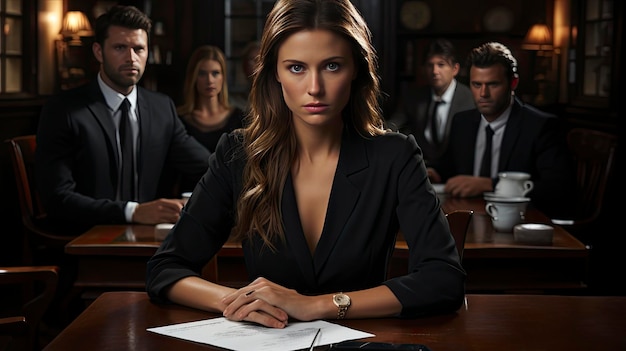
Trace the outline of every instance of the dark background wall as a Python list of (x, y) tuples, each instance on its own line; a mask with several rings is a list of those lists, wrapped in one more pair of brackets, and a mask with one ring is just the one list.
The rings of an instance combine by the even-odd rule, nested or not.
[[(497, 0), (475, 1), (453, 0), (441, 1), (427, 0), (431, 10), (431, 21), (426, 27), (418, 31), (407, 30), (399, 22), (401, 0), (353, 0), (368, 22), (380, 59), (380, 70), (384, 91), (390, 95), (384, 103), (387, 110), (393, 106), (393, 100), (401, 88), (415, 77), (403, 73), (406, 56), (405, 50), (407, 41), (419, 44), (440, 36), (449, 37), (457, 46), (461, 53), (485, 41), (498, 40), (511, 47), (520, 62), (520, 93), (532, 93), (532, 76), (529, 52), (522, 50), (520, 44), (527, 29), (537, 21), (550, 20), (553, 9), (553, 2), (549, 0)], [(153, 43), (159, 44), (162, 52), (169, 50), (172, 54), (171, 64), (152, 64), (147, 69), (141, 83), (167, 94), (179, 103), (182, 83), (187, 60), (194, 48), (204, 44), (212, 44), (224, 48), (224, 3), (216, 0), (154, 0), (150, 1), (131, 0), (119, 2), (134, 5), (142, 9), (150, 2), (152, 20), (163, 23), (165, 35), (152, 37)], [(19, 248), (21, 238), (21, 227), (12, 170), (6, 146), (0, 148), (0, 233), (3, 239), (0, 249), (0, 265), (20, 263)], [(0, 97), (0, 141), (18, 135), (35, 134), (40, 109), (47, 96), (30, 96), (6, 99)], [(626, 266), (619, 258), (615, 243), (623, 241), (623, 235), (612, 228), (620, 228), (621, 184), (613, 180), (609, 186), (606, 210), (597, 231), (602, 240), (599, 246), (601, 269)], [(571, 126), (583, 126), (613, 132), (623, 136), (623, 124), (619, 118), (623, 112), (622, 104), (613, 101), (609, 107), (593, 108), (581, 108), (564, 102), (544, 107), (567, 119)], [(503, 32), (490, 32), (485, 26), (484, 20), (487, 13), (497, 6), (505, 6), (514, 12), (513, 23), (509, 31)], [(103, 1), (89, 0), (64, 0), (64, 10), (81, 10), (90, 16), (92, 23), (95, 19), (94, 8)], [(614, 30), (618, 43), (623, 31), (623, 6), (619, 1), (616, 6), (618, 16)], [(621, 82), (625, 77), (620, 65), (615, 65), (614, 81)], [(616, 285), (609, 277), (597, 284), (610, 290)], [(617, 156), (618, 164), (623, 164), (623, 148), (620, 144)], [(91, 57), (91, 48), (86, 46), (84, 55)], [(572, 7), (578, 6), (580, 0), (571, 0)], [(624, 178), (616, 173), (613, 178)], [(614, 50), (621, 51), (621, 45)]]

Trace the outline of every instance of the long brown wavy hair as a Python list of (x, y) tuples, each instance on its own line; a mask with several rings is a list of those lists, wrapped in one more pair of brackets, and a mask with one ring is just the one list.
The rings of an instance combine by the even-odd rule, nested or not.
[(358, 76), (352, 82), (350, 99), (343, 112), (344, 123), (350, 123), (357, 132), (365, 138), (385, 133), (380, 105), (381, 92), (377, 56), (371, 41), (371, 33), (362, 16), (349, 0), (278, 0), (268, 15), (262, 37), (260, 50), (253, 78), (247, 127), (243, 131), (243, 144), (247, 159), (243, 177), (243, 187), (237, 207), (237, 221), (232, 234), (239, 239), (258, 234), (266, 246), (273, 250), (278, 240), (284, 240), (284, 229), (280, 210), (283, 187), (296, 156), (296, 140), (293, 128), (292, 114), (284, 100), (281, 87), (276, 78), (278, 51), (285, 39), (298, 31), (323, 29), (328, 30), (345, 38), (351, 45)]
[(190, 58), (186, 70), (185, 81), (183, 87), (183, 104), (177, 108), (177, 113), (181, 116), (191, 114), (197, 106), (197, 102), (199, 98), (199, 94), (196, 85), (198, 74), (200, 64), (205, 61), (211, 60), (218, 62), (221, 68), (223, 77), (222, 88), (218, 96), (219, 103), (226, 109), (230, 109), (229, 97), (227, 79), (227, 65), (224, 53), (220, 48), (210, 45), (204, 45), (195, 49)]

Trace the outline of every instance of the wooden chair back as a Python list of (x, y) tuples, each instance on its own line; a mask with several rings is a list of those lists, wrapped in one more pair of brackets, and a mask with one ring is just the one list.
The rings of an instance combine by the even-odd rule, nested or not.
[(31, 183), (34, 183), (34, 157), (36, 146), (36, 139), (35, 135), (29, 135), (25, 136), (21, 136), (6, 140), (11, 158), (16, 182), (21, 213), (33, 218), (45, 216), (45, 211), (44, 211), (36, 191), (31, 191)]
[(24, 135), (5, 140), (12, 162), (21, 214), (25, 235), (24, 257), (23, 262), (26, 264), (32, 264), (33, 260), (32, 253), (28, 248), (30, 246), (40, 245), (43, 247), (50, 247), (58, 249), (62, 249), (66, 243), (74, 238), (71, 236), (65, 236), (53, 233), (43, 228), (39, 223), (45, 220), (46, 214), (38, 193), (35, 181), (34, 168), (35, 161), (36, 139), (36, 135)]
[(27, 351), (40, 350), (42, 345), (39, 345), (39, 326), (43, 316), (50, 304), (56, 291), (58, 279), (58, 266), (20, 266), (18, 267), (0, 267), (0, 285), (5, 292), (8, 286), (16, 287), (24, 291), (15, 301), (16, 313), (0, 319), (0, 336), (4, 336), (0, 345), (1, 350), (23, 350)]
[(617, 135), (587, 128), (573, 128), (568, 132), (567, 137), (568, 148), (576, 166), (576, 193), (573, 214), (568, 218), (552, 218), (553, 223), (564, 227), (572, 234), (591, 247), (593, 239), (593, 227), (595, 222), (601, 214), (608, 183), (615, 164), (615, 155), (618, 139)]
[(461, 259), (463, 258), (464, 246), (466, 239), (467, 233), (473, 214), (473, 210), (455, 210), (446, 214), (450, 229), (453, 236), (456, 244), (457, 250)]
[(600, 215), (608, 181), (614, 165), (616, 147), (618, 139), (616, 135), (586, 128), (575, 128), (568, 131), (567, 140), (569, 149), (576, 163), (576, 178), (577, 194), (574, 221), (580, 223), (593, 221)]

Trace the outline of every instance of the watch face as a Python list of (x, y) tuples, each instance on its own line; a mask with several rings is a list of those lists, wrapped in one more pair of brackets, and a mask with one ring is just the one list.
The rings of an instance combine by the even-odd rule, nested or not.
[(337, 306), (349, 306), (350, 304), (350, 299), (348, 295), (342, 294), (337, 294), (333, 296), (333, 300), (334, 302)]
[(405, 28), (410, 29), (416, 30), (425, 28), (430, 22), (431, 18), (431, 12), (429, 7), (427, 3), (423, 1), (416, 1), (410, 0), (404, 2), (401, 7), (400, 12), (400, 20), (402, 24)]

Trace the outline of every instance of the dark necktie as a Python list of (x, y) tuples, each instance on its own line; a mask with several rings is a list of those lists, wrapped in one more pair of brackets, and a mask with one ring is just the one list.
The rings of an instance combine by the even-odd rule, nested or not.
[(134, 171), (133, 133), (132, 132), (129, 113), (130, 107), (130, 102), (125, 98), (120, 107), (121, 112), (121, 118), (119, 128), (120, 142), (122, 157), (122, 163), (120, 175), (120, 190), (121, 200), (135, 200)]
[(480, 172), (480, 177), (487, 177), (491, 178), (491, 171), (492, 141), (494, 133), (493, 129), (487, 124), (485, 131), (486, 139), (484, 152), (482, 158)]
[(430, 118), (431, 130), (431, 136), (433, 144), (437, 145), (440, 141), (439, 138), (438, 126), (437, 111), (439, 105), (443, 103), (443, 101), (437, 100), (433, 100), (431, 104)]

